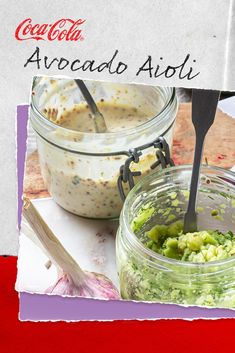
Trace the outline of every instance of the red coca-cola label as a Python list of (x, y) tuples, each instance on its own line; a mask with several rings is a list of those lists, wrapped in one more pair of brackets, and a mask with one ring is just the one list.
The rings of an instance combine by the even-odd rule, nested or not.
[(45, 24), (47, 23), (39, 24), (33, 24), (31, 18), (26, 18), (28, 19), (23, 20), (16, 29), (15, 34), (15, 38), (20, 41), (28, 40), (33, 39), (38, 41), (40, 40), (44, 40), (52, 41), (56, 40), (60, 41), (64, 40), (65, 41), (82, 41), (84, 38), (82, 32), (81, 25), (86, 21), (83, 19), (73, 20), (68, 18), (66, 19), (61, 19), (51, 24)]

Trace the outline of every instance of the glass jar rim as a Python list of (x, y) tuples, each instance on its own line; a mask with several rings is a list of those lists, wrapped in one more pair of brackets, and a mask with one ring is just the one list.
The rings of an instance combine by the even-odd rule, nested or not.
[[(36, 105), (34, 90), (36, 86), (36, 82), (37, 78), (42, 76), (36, 76), (33, 80), (31, 99), (30, 107), (37, 117), (39, 117), (41, 123), (48, 127), (52, 129), (56, 129), (65, 133), (68, 133), (69, 131), (78, 136), (81, 135), (85, 137), (98, 139), (101, 140), (107, 137), (111, 139), (117, 138), (121, 133), (122, 137), (128, 137), (134, 134), (142, 133), (141, 132), (146, 129), (149, 129), (156, 124), (156, 119), (158, 123), (162, 123), (162, 119), (164, 122), (164, 116), (166, 117), (168, 112), (171, 108), (174, 103), (176, 104), (175, 109), (176, 109), (178, 105), (175, 87), (170, 87), (150, 86), (153, 90), (162, 89), (168, 89), (170, 94), (161, 111), (146, 122), (135, 127), (119, 131), (113, 132), (103, 133), (81, 132), (73, 130), (68, 129), (56, 124), (45, 117), (38, 108), (37, 103)], [(146, 86), (143, 84), (132, 84), (138, 86)], [(102, 81), (100, 83), (112, 83), (107, 81)], [(98, 83), (101, 81), (99, 81), (93, 80)], [(170, 126), (167, 126), (166, 128), (166, 129)], [(174, 123), (175, 116), (173, 121)], [(72, 79), (73, 78), (67, 78)], [(125, 85), (125, 83), (122, 84)]]
[[(230, 257), (230, 258), (214, 261), (202, 263), (198, 263), (178, 260), (167, 257), (160, 254), (144, 246), (142, 242), (137, 238), (131, 228), (131, 225), (127, 221), (125, 215), (129, 206), (129, 202), (137, 190), (141, 185), (146, 184), (161, 177), (166, 173), (170, 171), (176, 172), (184, 170), (188, 171), (192, 170), (192, 165), (188, 164), (186, 165), (180, 165), (166, 168), (160, 171), (154, 173), (145, 177), (137, 183), (134, 187), (128, 194), (123, 206), (122, 211), (120, 217), (120, 225), (127, 231), (128, 235), (128, 240), (132, 241), (134, 246), (139, 250), (142, 255), (146, 255), (149, 257), (147, 261), (152, 264), (152, 267), (155, 267), (154, 261), (150, 260), (152, 258), (160, 261), (165, 264), (187, 268), (209, 268), (226, 264), (233, 263), (235, 262), (235, 255)], [(215, 166), (202, 165), (202, 169), (223, 173), (227, 176), (231, 178), (235, 186), (235, 174), (233, 171), (224, 169), (219, 167)]]

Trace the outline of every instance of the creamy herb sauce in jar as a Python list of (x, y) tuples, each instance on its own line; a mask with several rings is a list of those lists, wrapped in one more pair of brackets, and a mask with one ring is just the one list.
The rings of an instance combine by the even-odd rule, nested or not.
[[(161, 135), (171, 147), (174, 120), (176, 115), (177, 103), (174, 89), (146, 86), (117, 84), (91, 81), (85, 81), (89, 90), (105, 119), (108, 130), (108, 133), (96, 133), (90, 110), (73, 80), (41, 78), (34, 79), (31, 109), (31, 122), (37, 135), (37, 143), (42, 174), (47, 187), (54, 200), (61, 206), (72, 213), (85, 217), (110, 219), (118, 217), (123, 206), (123, 202), (120, 196), (117, 184), (121, 166), (125, 165), (130, 149), (154, 142)], [(135, 182), (152, 171), (151, 166), (156, 160), (156, 148), (149, 147), (143, 150), (138, 163), (131, 162), (130, 168), (132, 172), (137, 171), (142, 173), (134, 178)], [(129, 191), (129, 186), (127, 182), (123, 186), (126, 195)]]
[[(125, 162), (126, 157), (116, 156), (106, 157), (104, 161), (102, 158), (95, 162), (91, 159), (84, 164), (83, 160), (75, 155), (64, 155), (65, 163), (55, 163), (57, 153), (53, 153), (49, 146), (46, 161), (43, 167), (44, 174), (49, 190), (57, 202), (65, 208), (73, 213), (81, 215), (85, 217), (106, 218), (114, 218), (120, 211), (123, 203), (120, 197), (117, 186), (117, 179), (119, 175), (119, 169), (117, 165), (122, 158)], [(144, 123), (149, 120), (153, 113), (139, 109), (126, 105), (120, 105), (116, 103), (102, 101), (97, 104), (100, 111), (103, 115), (109, 132), (115, 132), (133, 128)], [(92, 116), (87, 105), (77, 105), (70, 110), (64, 111), (62, 115), (58, 116), (56, 110), (53, 108), (45, 110), (45, 115), (56, 124), (64, 128), (71, 130), (71, 138), (76, 141), (72, 131), (87, 132), (95, 132), (95, 128)], [(132, 167), (133, 171), (141, 170), (142, 176), (149, 174), (150, 170), (150, 165), (156, 161), (155, 151), (146, 154), (142, 160), (136, 165)], [(90, 176), (89, 170), (98, 163), (102, 163), (102, 171), (96, 175)], [(126, 193), (129, 188), (126, 187)], [(59, 134), (59, 131), (55, 133)]]
[[(153, 112), (151, 110), (149, 111), (138, 108), (111, 102), (107, 102), (103, 101), (96, 104), (99, 110), (103, 115), (107, 126), (108, 132), (115, 132), (133, 128), (146, 122), (153, 116)], [(55, 112), (53, 116), (53, 110), (52, 108), (49, 113), (46, 109), (45, 111), (47, 117), (55, 123), (65, 128), (76, 131), (85, 132), (96, 132), (91, 112), (87, 105), (78, 105), (69, 110), (65, 110), (61, 116), (57, 117)]]

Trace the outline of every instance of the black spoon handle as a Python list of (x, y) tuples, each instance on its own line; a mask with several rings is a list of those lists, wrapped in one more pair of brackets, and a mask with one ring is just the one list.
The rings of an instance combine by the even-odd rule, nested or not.
[(75, 81), (82, 93), (87, 103), (88, 103), (92, 113), (95, 114), (98, 112), (98, 109), (96, 104), (94, 100), (86, 86), (83, 80), (77, 79), (75, 79)]
[(90, 109), (93, 116), (96, 132), (101, 133), (107, 132), (108, 131), (107, 126), (105, 122), (105, 120), (103, 116), (98, 109), (98, 108), (92, 96), (86, 86), (83, 80), (77, 79), (75, 79), (75, 81), (80, 90)]
[(197, 221), (196, 204), (198, 189), (198, 185), (200, 172), (201, 162), (203, 151), (204, 141), (207, 133), (214, 121), (217, 106), (220, 94), (219, 91), (210, 90), (194, 89), (192, 97), (192, 121), (194, 126), (196, 137), (196, 141), (192, 174), (191, 180), (189, 201), (187, 211), (185, 215), (184, 222), (184, 233), (197, 231)]

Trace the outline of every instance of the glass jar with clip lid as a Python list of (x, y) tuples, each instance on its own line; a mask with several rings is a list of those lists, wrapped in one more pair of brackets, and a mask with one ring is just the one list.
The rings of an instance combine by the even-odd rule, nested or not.
[(38, 150), (42, 174), (47, 187), (54, 200), (65, 209), (80, 216), (91, 218), (111, 219), (119, 216), (125, 196), (136, 181), (162, 165), (163, 168), (172, 163), (169, 155), (172, 142), (173, 127), (177, 110), (177, 100), (174, 88), (164, 88), (141, 85), (121, 84), (91, 81), (85, 82), (97, 105), (105, 118), (108, 129), (108, 133), (96, 133), (93, 128), (92, 117), (88, 107), (74, 80), (48, 77), (36, 77), (33, 82), (31, 105), (31, 123), (36, 133)]

